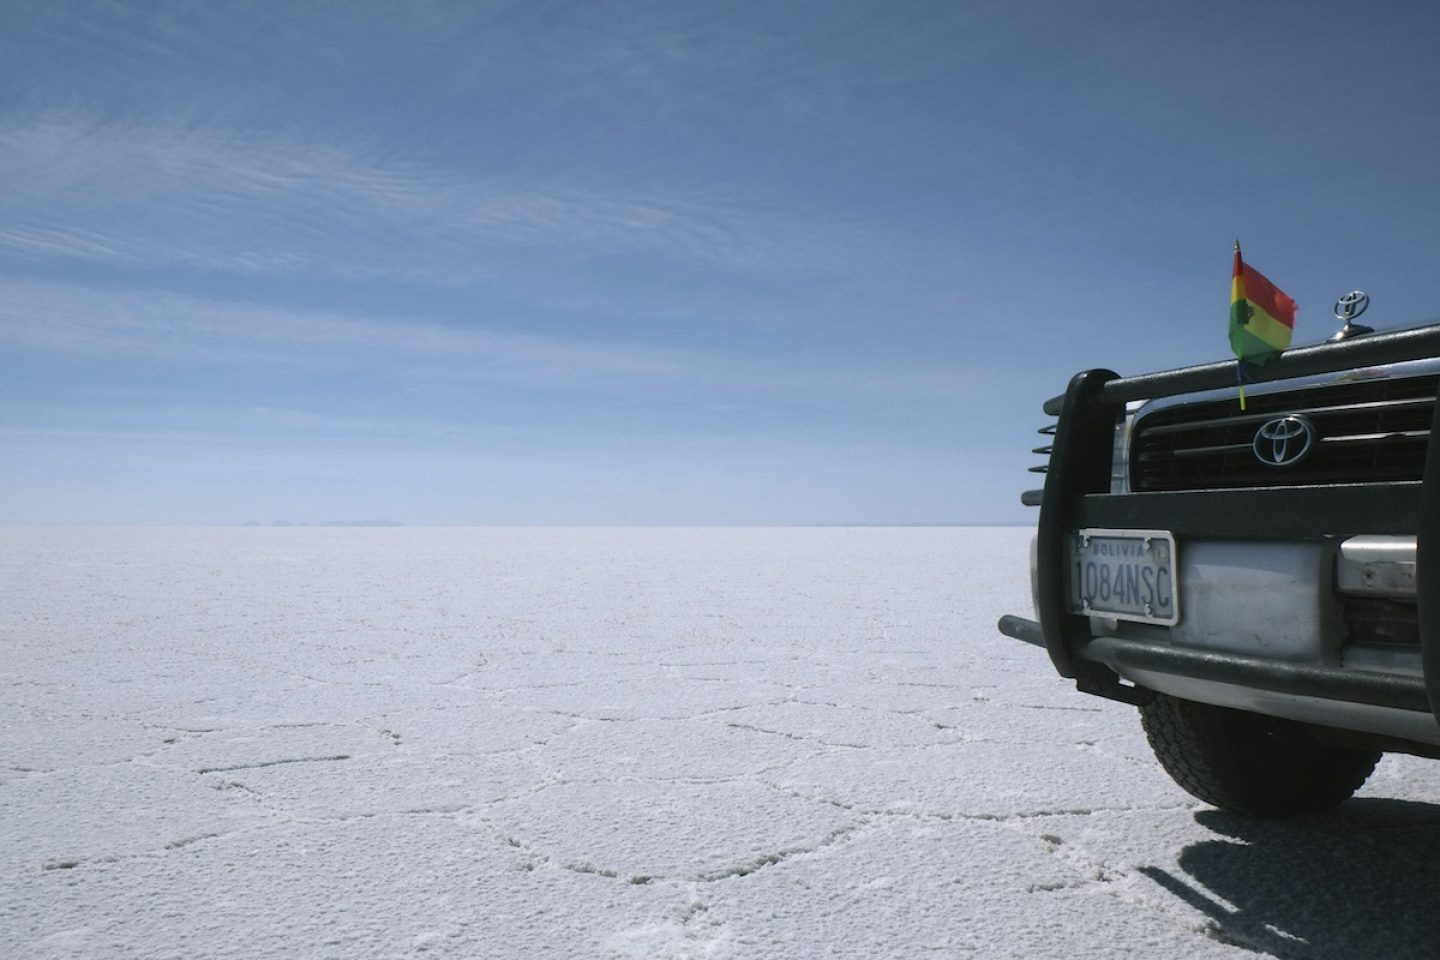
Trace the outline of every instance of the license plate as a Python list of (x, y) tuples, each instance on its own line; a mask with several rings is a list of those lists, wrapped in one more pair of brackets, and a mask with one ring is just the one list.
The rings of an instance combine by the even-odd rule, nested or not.
[(1084, 529), (1071, 532), (1067, 542), (1067, 585), (1069, 608), (1072, 612), (1155, 624), (1174, 625), (1179, 620), (1175, 567), (1175, 545), (1173, 535), (1167, 531)]

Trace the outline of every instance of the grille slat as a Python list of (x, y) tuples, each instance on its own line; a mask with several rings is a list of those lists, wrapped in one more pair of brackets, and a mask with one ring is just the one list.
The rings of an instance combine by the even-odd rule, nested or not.
[[(1414, 480), (1421, 477), (1440, 377), (1434, 375), (1394, 379), (1370, 379), (1256, 396), (1243, 414), (1234, 399), (1166, 407), (1141, 417), (1135, 425), (1131, 450), (1131, 488), (1140, 491), (1230, 488), (1243, 486), (1322, 485), (1355, 482)], [(1303, 415), (1315, 426), (1317, 442), (1303, 461), (1283, 468), (1263, 464), (1253, 453), (1252, 443), (1260, 426), (1278, 416)]]
[[(1249, 451), (1251, 448), (1249, 444), (1228, 444), (1224, 445), (1171, 450), (1165, 456), (1177, 458), (1194, 458)], [(1148, 452), (1141, 455), (1145, 459), (1155, 461), (1161, 458), (1160, 454)]]
[(1427, 440), (1429, 435), (1429, 430), (1413, 430), (1387, 433), (1378, 433), (1343, 436), (1324, 437), (1320, 442), (1325, 445), (1357, 444), (1368, 443), (1380, 443), (1392, 441)]

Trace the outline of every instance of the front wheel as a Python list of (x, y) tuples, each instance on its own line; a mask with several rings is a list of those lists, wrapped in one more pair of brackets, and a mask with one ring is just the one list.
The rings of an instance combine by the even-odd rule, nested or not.
[(1155, 756), (1178, 785), (1199, 799), (1232, 812), (1259, 817), (1282, 818), (1328, 809), (1348, 799), (1365, 781), (1382, 755), (1377, 751), (1339, 747), (1323, 741), (1307, 724), (1160, 695), (1140, 708), (1143, 727)]

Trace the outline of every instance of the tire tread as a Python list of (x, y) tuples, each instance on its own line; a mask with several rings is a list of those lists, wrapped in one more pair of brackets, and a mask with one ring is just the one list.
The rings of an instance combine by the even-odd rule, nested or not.
[(1286, 817), (1328, 809), (1348, 799), (1365, 782), (1381, 756), (1380, 752), (1327, 744), (1306, 724), (1159, 695), (1141, 709), (1142, 725), (1157, 760), (1179, 786), (1202, 801), (1239, 814), (1263, 817)]

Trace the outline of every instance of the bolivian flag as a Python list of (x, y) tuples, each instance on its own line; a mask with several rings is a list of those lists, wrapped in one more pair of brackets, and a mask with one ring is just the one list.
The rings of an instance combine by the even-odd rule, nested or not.
[(1235, 249), (1229, 333), (1232, 349), (1241, 363), (1240, 403), (1243, 410), (1245, 405), (1243, 386), (1245, 364), (1263, 364), (1290, 346), (1297, 307), (1295, 301), (1276, 287), (1260, 273), (1243, 262), (1238, 240)]

